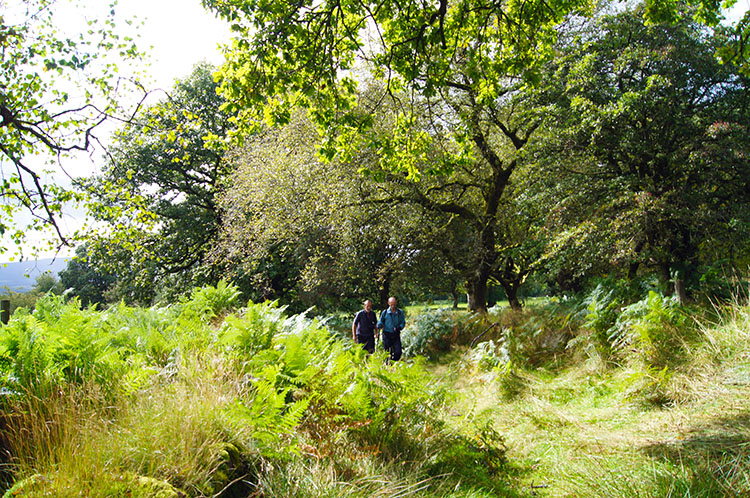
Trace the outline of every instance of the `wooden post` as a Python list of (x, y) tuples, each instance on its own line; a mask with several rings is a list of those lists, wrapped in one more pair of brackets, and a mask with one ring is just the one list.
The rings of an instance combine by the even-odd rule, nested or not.
[(2, 324), (8, 324), (10, 317), (10, 300), (4, 299), (0, 301), (0, 321), (2, 321)]

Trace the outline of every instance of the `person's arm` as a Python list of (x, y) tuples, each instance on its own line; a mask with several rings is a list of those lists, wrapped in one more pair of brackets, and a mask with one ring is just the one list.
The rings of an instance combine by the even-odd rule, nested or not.
[(399, 325), (399, 329), (402, 330), (405, 328), (405, 314), (400, 309), (400, 311), (398, 314)]
[(384, 325), (385, 310), (384, 312), (381, 312), (379, 320), (377, 324), (377, 329), (382, 329)]
[(356, 341), (356, 330), (357, 320), (359, 316), (359, 314), (358, 312), (355, 316), (352, 327), (352, 336), (354, 341)]

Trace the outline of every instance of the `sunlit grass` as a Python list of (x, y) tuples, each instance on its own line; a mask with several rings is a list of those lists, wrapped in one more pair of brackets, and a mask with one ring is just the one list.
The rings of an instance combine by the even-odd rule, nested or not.
[[(452, 308), (454, 303), (450, 300), (439, 300), (426, 303), (414, 303), (403, 307), (405, 311), (408, 315), (413, 315), (425, 309), (431, 309)], [(532, 307), (548, 303), (550, 298), (543, 296), (533, 297), (522, 299), (523, 305)], [(500, 300), (494, 305), (499, 308), (509, 308), (509, 302), (506, 300)], [(457, 309), (465, 311), (467, 310), (467, 304), (464, 302), (460, 302)]]
[(616, 497), (683, 497), (750, 496), (750, 308), (735, 306), (724, 311), (717, 323), (699, 326), (700, 340), (687, 345), (689, 361), (670, 371), (658, 387), (667, 403), (663, 405), (652, 405), (643, 386), (649, 382), (647, 367), (636, 360), (608, 367), (593, 355), (556, 371), (520, 369), (515, 372), (515, 394), (509, 397), (503, 383), (487, 374), (479, 375), (469, 370), (457, 370), (454, 376), (445, 375), (443, 366), (434, 367), (461, 395), (455, 411), (488, 418), (506, 439), (509, 460), (528, 470), (520, 478), (519, 487), (532, 490), (540, 496), (559, 497), (599, 496)]

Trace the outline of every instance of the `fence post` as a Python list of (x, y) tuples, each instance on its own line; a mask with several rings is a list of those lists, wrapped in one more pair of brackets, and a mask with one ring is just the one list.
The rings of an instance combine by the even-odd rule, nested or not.
[(2, 321), (2, 324), (8, 324), (10, 317), (10, 300), (4, 299), (0, 301), (0, 321)]

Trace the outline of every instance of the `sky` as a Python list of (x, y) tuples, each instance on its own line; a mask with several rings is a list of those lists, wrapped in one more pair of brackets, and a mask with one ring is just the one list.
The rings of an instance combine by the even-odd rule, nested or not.
[(725, 16), (730, 23), (735, 23), (741, 19), (750, 8), (750, 0), (737, 0), (736, 4), (727, 12)]
[(217, 45), (229, 42), (231, 36), (228, 23), (217, 18), (202, 7), (199, 0), (119, 0), (116, 15), (129, 18), (134, 16), (145, 23), (139, 30), (141, 48), (149, 51), (152, 59), (152, 66), (146, 70), (160, 88), (169, 89), (175, 80), (189, 75), (194, 65), (203, 60), (219, 65), (222, 61), (222, 55)]

